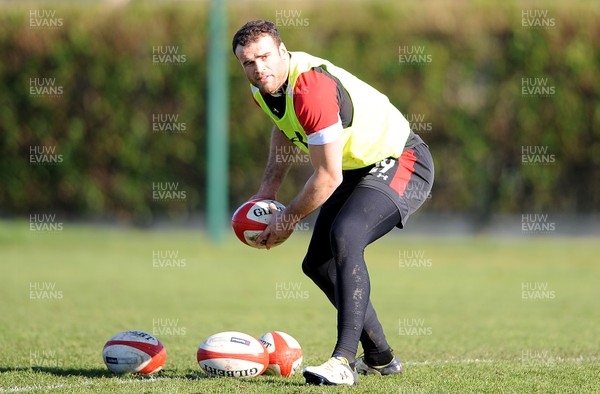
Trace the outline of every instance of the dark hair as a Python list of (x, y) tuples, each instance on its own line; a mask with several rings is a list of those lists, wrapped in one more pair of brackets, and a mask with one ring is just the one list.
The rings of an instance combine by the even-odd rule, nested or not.
[(266, 20), (254, 20), (248, 22), (239, 29), (235, 34), (232, 41), (232, 49), (234, 53), (238, 45), (243, 46), (256, 41), (263, 35), (270, 35), (278, 47), (282, 41), (276, 26), (273, 22)]

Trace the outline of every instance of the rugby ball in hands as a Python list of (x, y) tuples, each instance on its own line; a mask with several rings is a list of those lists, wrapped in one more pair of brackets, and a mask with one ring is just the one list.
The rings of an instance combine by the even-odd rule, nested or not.
[(211, 376), (231, 377), (240, 378), (247, 378), (259, 376), (267, 369), (269, 362), (269, 356), (267, 351), (263, 344), (257, 339), (250, 335), (240, 332), (230, 331), (215, 334), (205, 339), (199, 347), (197, 353), (197, 360), (202, 370)]
[[(240, 241), (252, 247), (261, 249), (265, 248), (264, 244), (257, 244), (256, 239), (264, 230), (271, 219), (272, 215), (270, 204), (274, 204), (278, 211), (283, 211), (286, 207), (276, 200), (262, 199), (257, 200), (251, 200), (246, 202), (237, 209), (233, 215), (231, 222), (233, 230)], [(283, 241), (274, 244), (273, 246), (280, 245)]]
[(107, 367), (111, 372), (119, 374), (132, 373), (149, 374), (160, 371), (164, 365), (166, 360), (166, 351), (161, 342), (154, 336), (142, 331), (132, 330), (119, 333), (108, 340), (103, 349), (103, 359)]
[(288, 377), (294, 375), (301, 365), (303, 358), (302, 350), (298, 342), (291, 336), (285, 332), (277, 331), (273, 331), (265, 334), (259, 339), (268, 351), (269, 355), (269, 364), (264, 375), (272, 375)]

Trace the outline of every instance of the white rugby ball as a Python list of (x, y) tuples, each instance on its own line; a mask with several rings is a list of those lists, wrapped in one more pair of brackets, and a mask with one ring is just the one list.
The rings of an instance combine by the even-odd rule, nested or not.
[(119, 374), (130, 373), (150, 374), (161, 370), (165, 363), (166, 359), (166, 350), (160, 341), (155, 337), (143, 331), (133, 330), (122, 332), (114, 336), (107, 341), (103, 349), (103, 359), (107, 367), (111, 372)]
[(269, 356), (267, 351), (261, 342), (252, 336), (241, 332), (230, 331), (215, 334), (205, 339), (199, 347), (197, 353), (197, 360), (201, 368), (208, 374), (212, 376), (217, 376), (243, 378), (255, 377), (260, 375), (266, 370), (269, 363)]
[(288, 377), (294, 375), (301, 366), (303, 359), (303, 355), (301, 347), (297, 340), (285, 332), (277, 331), (273, 331), (265, 334), (259, 340), (263, 343), (269, 354), (269, 365), (264, 374)]

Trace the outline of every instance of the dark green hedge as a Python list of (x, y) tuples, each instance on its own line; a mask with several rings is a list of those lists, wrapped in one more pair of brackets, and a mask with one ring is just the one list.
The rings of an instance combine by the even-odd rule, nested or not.
[[(248, 19), (262, 18), (275, 20), (289, 49), (306, 51), (342, 66), (386, 93), (430, 145), (436, 163), (436, 183), (426, 209), (431, 212), (475, 212), (483, 219), (493, 213), (550, 212), (593, 212), (600, 206), (600, 82), (597, 74), (600, 67), (600, 10), (597, 2), (549, 3), (468, 6), (449, 2), (329, 2), (320, 5), (315, 2), (230, 2), (230, 36), (223, 40), (229, 46), (231, 34)], [(177, 218), (204, 209), (207, 78), (207, 3), (182, 3), (178, 5), (130, 6), (122, 8), (35, 7), (63, 20), (57, 28), (30, 26), (31, 7), (4, 7), (0, 16), (0, 214), (9, 215), (49, 211), (75, 215), (109, 217), (146, 222), (163, 212)], [(256, 191), (268, 149), (269, 121), (253, 104), (241, 68), (232, 54), (230, 58), (231, 128), (230, 204), (232, 209)], [(305, 161), (298, 161), (279, 197), (285, 203), (293, 196), (311, 169)], [(170, 185), (186, 198), (156, 199), (152, 189)], [(43, 156), (61, 163), (32, 163), (32, 153), (55, 148), (54, 155)], [(163, 133), (155, 129), (170, 127), (180, 129)]]

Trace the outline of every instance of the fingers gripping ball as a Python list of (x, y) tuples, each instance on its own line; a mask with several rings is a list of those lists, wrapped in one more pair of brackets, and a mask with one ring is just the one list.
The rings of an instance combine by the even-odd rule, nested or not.
[[(274, 200), (252, 200), (245, 203), (236, 210), (232, 217), (231, 224), (236, 236), (245, 244), (255, 248), (264, 249), (264, 244), (258, 244), (256, 241), (257, 237), (264, 231), (272, 216), (270, 204), (274, 204), (278, 211), (283, 211), (286, 207), (279, 202)], [(280, 245), (283, 241), (274, 244), (273, 246)]]

